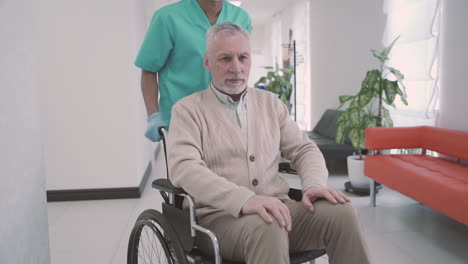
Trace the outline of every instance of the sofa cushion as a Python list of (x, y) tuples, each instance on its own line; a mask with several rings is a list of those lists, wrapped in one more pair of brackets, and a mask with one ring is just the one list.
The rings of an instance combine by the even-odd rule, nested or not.
[(347, 156), (353, 155), (354, 149), (351, 145), (344, 144), (340, 144), (336, 143), (334, 139), (327, 138), (312, 131), (307, 131), (306, 133), (309, 138), (317, 145), (324, 156), (325, 159), (338, 160), (346, 159)]
[(459, 164), (439, 158), (423, 155), (415, 154), (417, 155), (378, 155), (366, 157), (365, 164), (365, 174), (385, 185), (419, 201), (428, 206), (463, 223), (468, 225), (468, 166)]

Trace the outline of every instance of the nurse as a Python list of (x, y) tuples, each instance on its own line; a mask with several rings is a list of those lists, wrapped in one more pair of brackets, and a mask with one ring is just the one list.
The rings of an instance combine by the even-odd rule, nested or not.
[[(250, 32), (251, 28), (251, 19), (245, 11), (223, 0), (182, 0), (176, 3), (163, 7), (155, 12), (143, 43), (135, 61), (135, 65), (142, 69), (141, 78), (141, 87), (148, 116), (148, 127), (144, 136), (153, 141), (159, 141), (160, 139), (157, 129), (160, 126), (169, 126), (172, 106), (180, 99), (193, 93), (206, 89), (211, 81), (211, 75), (204, 69), (203, 62), (205, 47), (206, 31), (212, 25), (227, 21), (237, 23)], [(158, 99), (158, 90), (160, 95)]]

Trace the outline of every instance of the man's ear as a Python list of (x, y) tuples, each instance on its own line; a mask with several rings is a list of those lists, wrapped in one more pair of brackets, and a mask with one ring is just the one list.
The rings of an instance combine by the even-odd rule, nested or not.
[(211, 72), (210, 69), (208, 59), (208, 55), (206, 52), (204, 55), (204, 67), (206, 68), (207, 72)]

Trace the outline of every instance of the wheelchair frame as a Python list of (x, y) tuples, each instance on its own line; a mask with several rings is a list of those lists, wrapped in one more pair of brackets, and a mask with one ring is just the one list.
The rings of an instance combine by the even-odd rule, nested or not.
[[(181, 188), (173, 186), (169, 179), (169, 170), (167, 160), (167, 151), (166, 147), (167, 131), (164, 126), (157, 129), (161, 135), (165, 159), (166, 167), (167, 179), (160, 178), (153, 181), (152, 187), (159, 190), (164, 201), (162, 205), (163, 213), (151, 209), (143, 212), (137, 220), (130, 236), (127, 259), (127, 264), (139, 264), (138, 258), (135, 259), (135, 254), (138, 250), (141, 233), (140, 228), (144, 225), (149, 226), (152, 231), (156, 233), (158, 240), (164, 239), (165, 245), (162, 246), (167, 257), (170, 253), (171, 263), (191, 263), (198, 264), (213, 263), (198, 254), (192, 254), (194, 239), (197, 234), (197, 231), (205, 234), (209, 237), (213, 246), (214, 260), (214, 264), (221, 264), (222, 262), (218, 240), (213, 232), (197, 224), (196, 217), (195, 203), (192, 197)], [(307, 263), (315, 263), (313, 260), (327, 253), (325, 249), (317, 249), (290, 255), (292, 264)], [(148, 215), (153, 215), (153, 222), (159, 221), (157, 224), (165, 229), (164, 232), (174, 232), (174, 234), (164, 234), (154, 229), (158, 228), (148, 219)], [(293, 199), (297, 200), (302, 194), (300, 190), (291, 189), (289, 194)], [(183, 208), (182, 203), (184, 199), (188, 202), (188, 208)], [(180, 252), (183, 247), (185, 255), (181, 260)], [(175, 224), (171, 224), (170, 219), (179, 219)], [(189, 230), (186, 229), (189, 221)], [(172, 248), (170, 248), (167, 244), (171, 244)], [(172, 243), (178, 243), (177, 245)]]

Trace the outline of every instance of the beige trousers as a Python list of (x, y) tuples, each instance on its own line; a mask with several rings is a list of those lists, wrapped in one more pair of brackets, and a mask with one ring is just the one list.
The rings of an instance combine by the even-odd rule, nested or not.
[[(275, 221), (269, 225), (258, 214), (247, 215), (236, 218), (223, 212), (216, 213), (199, 219), (199, 224), (214, 232), (217, 236), (222, 257), (234, 261), (244, 261), (248, 264), (276, 263), (281, 264), (289, 264), (289, 252), (299, 252), (313, 249), (326, 248), (330, 264), (365, 264), (370, 263), (367, 247), (365, 243), (361, 226), (358, 220), (357, 212), (351, 203), (334, 205), (324, 200), (320, 200), (314, 203), (315, 211), (311, 212), (306, 209), (301, 202), (291, 201), (286, 202), (292, 216), (292, 230), (288, 232)], [(210, 240), (204, 234), (197, 237), (197, 245), (206, 253), (212, 255), (212, 248)]]

